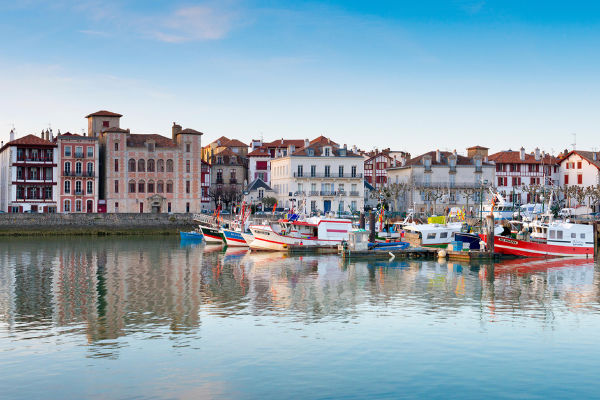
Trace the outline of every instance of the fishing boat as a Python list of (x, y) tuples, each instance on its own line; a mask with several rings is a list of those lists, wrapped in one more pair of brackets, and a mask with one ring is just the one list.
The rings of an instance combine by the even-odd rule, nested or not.
[(511, 202), (506, 201), (504, 197), (498, 192), (494, 192), (490, 189), (492, 199), (490, 203), (483, 206), (483, 213), (488, 214), (493, 213), (495, 220), (512, 220), (515, 210), (515, 205)]
[(195, 241), (199, 242), (203, 239), (203, 235), (201, 231), (195, 230), (194, 231), (186, 232), (180, 231), (180, 236), (181, 240)]
[(454, 235), (462, 230), (463, 224), (462, 222), (451, 222), (444, 224), (422, 224), (406, 225), (403, 229), (407, 232), (417, 234), (419, 241), (419, 246), (428, 247), (445, 247), (453, 241)]
[(218, 212), (216, 212), (214, 216), (208, 215), (202, 215), (200, 214), (194, 215), (194, 219), (199, 223), (199, 229), (202, 233), (207, 244), (221, 244), (225, 243), (223, 234), (221, 233), (221, 229), (218, 223)]
[(349, 231), (352, 231), (352, 221), (348, 219), (341, 219), (330, 217), (312, 217), (301, 220), (292, 216), (290, 219), (281, 219), (274, 223), (267, 225), (250, 225), (249, 228), (255, 238), (249, 245), (251, 249), (256, 250), (287, 251), (288, 247), (292, 245), (318, 247), (326, 247), (338, 245), (344, 240), (348, 240)]
[(227, 246), (240, 247), (248, 247), (248, 242), (243, 234), (249, 234), (251, 235), (248, 229), (248, 218), (251, 212), (250, 205), (246, 206), (245, 201), (239, 208), (239, 212), (234, 220), (222, 226), (221, 231), (225, 242)]

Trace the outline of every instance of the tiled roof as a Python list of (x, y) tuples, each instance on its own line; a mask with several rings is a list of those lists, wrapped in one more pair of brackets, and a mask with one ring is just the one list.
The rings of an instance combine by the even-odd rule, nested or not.
[(270, 154), (264, 148), (260, 147), (256, 149), (249, 153), (248, 154), (249, 157), (254, 156), (270, 156)]
[(6, 145), (32, 145), (51, 146), (55, 146), (55, 144), (51, 142), (32, 134), (30, 134), (23, 137), (19, 138), (7, 143)]
[(230, 140), (224, 144), (220, 145), (222, 146), (233, 147), (248, 147), (248, 145), (236, 139), (232, 139)]
[(270, 147), (287, 147), (291, 145), (295, 146), (296, 148), (300, 148), (304, 146), (304, 140), (300, 139), (278, 139), (271, 142), (265, 143), (263, 143), (263, 147), (269, 148)]
[(101, 110), (94, 113), (89, 114), (84, 118), (87, 118), (95, 116), (99, 116), (116, 117), (122, 117), (122, 115), (120, 114), (104, 110)]
[(488, 159), (495, 162), (497, 164), (501, 163), (520, 164), (543, 164), (548, 165), (557, 163), (557, 159), (551, 155), (547, 154), (542, 158), (540, 154), (540, 160), (536, 160), (534, 155), (525, 153), (524, 160), (521, 160), (520, 151), (502, 151), (497, 153), (496, 153), (489, 156)]
[(203, 133), (190, 128), (186, 128), (179, 132), (181, 134), (190, 134), (199, 135), (203, 135)]
[(117, 127), (108, 127), (110, 128), (103, 129), (102, 132), (112, 132), (125, 133), (129, 133), (129, 130), (124, 129)]
[(362, 156), (367, 157), (364, 162), (368, 162), (380, 156), (382, 156), (387, 157), (391, 162), (392, 158), (393, 157), (390, 157), (388, 152), (380, 152), (370, 156), (368, 155), (370, 154), (365, 154)]
[[(561, 159), (560, 163), (561, 163), (570, 156), (575, 153), (587, 161), (592, 165), (593, 165), (597, 168), (600, 169), (600, 153), (598, 152), (585, 151), (577, 150), (573, 150), (567, 154)], [(596, 155), (596, 160), (594, 160), (594, 152)]]
[(223, 136), (219, 138), (210, 143), (211, 145), (214, 144), (218, 146), (225, 146), (225, 143), (229, 141), (229, 140), (227, 137)]
[(311, 141), (310, 142), (311, 146), (313, 144), (320, 144), (325, 145), (329, 144), (330, 145), (337, 146), (338, 144), (334, 142), (322, 135)]
[(227, 156), (239, 156), (229, 148), (228, 147), (224, 147), (219, 149), (212, 155)]
[[(441, 162), (438, 162), (436, 158), (436, 151), (431, 151), (406, 161), (405, 167), (414, 166), (418, 166), (423, 165), (423, 159), (428, 156), (431, 158), (431, 166), (440, 165), (448, 165), (448, 158), (454, 155), (450, 152), (440, 151), (440, 156)], [(459, 155), (456, 155), (457, 159), (456, 165), (474, 165), (472, 158), (467, 157)], [(482, 165), (492, 165), (491, 163), (487, 162), (482, 162)]]
[(145, 142), (152, 140), (155, 142), (156, 147), (171, 148), (177, 147), (177, 143), (174, 143), (172, 139), (156, 134), (130, 134), (127, 138), (127, 147), (143, 147)]
[(477, 145), (475, 146), (473, 146), (466, 149), (468, 150), (489, 150), (489, 148), (482, 146)]

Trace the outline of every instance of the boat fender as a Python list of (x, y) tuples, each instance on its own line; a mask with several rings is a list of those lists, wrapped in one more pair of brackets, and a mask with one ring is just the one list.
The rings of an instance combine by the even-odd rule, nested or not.
[(446, 258), (447, 254), (445, 250), (441, 249), (443, 250), (438, 251), (438, 258)]

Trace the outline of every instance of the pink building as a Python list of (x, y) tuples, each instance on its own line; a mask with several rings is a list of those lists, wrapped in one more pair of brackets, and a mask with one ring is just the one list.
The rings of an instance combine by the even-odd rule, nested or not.
[(59, 170), (60, 177), (59, 182), (59, 198), (58, 207), (60, 213), (93, 213), (98, 212), (98, 201), (99, 185), (98, 168), (99, 152), (98, 141), (96, 137), (67, 133), (57, 135), (56, 142), (58, 146)]
[(100, 170), (100, 195), (106, 202), (106, 212), (146, 213), (162, 213), (167, 212), (180, 213), (199, 212), (210, 207), (210, 203), (202, 199), (202, 178), (206, 171), (202, 173), (201, 148), (201, 132), (191, 129), (184, 129), (179, 125), (173, 124), (171, 138), (156, 134), (132, 134), (129, 129), (125, 130), (120, 127), (120, 114), (104, 111), (88, 114), (88, 136), (99, 138), (100, 147), (104, 154), (102, 158), (103, 164)]

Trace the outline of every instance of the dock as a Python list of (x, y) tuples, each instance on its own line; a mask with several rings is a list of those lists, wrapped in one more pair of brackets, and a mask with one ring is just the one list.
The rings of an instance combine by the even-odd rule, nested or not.
[(452, 260), (464, 261), (468, 262), (478, 260), (497, 260), (507, 257), (503, 254), (480, 251), (452, 251), (439, 248), (423, 247), (412, 247), (404, 250), (386, 251), (385, 249), (377, 250), (353, 251), (340, 252), (341, 257), (345, 259), (384, 259), (388, 260), (392, 258), (409, 258), (436, 259), (440, 258), (438, 252), (442, 250), (446, 253), (445, 258)]

